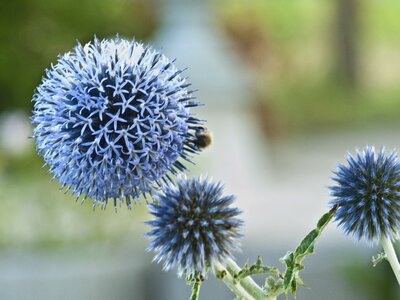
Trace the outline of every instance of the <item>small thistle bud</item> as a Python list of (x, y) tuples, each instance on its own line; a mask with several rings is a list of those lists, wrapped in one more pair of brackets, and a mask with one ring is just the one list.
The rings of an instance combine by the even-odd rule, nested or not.
[(190, 160), (189, 154), (198, 152), (199, 148), (192, 142), (195, 138), (193, 129), (203, 122), (190, 114), (189, 108), (199, 105), (188, 88), (189, 84), (170, 60), (159, 52), (139, 42), (125, 40), (118, 37), (112, 39), (90, 42), (83, 46), (78, 44), (72, 51), (58, 57), (58, 62), (49, 69), (33, 96), (34, 106), (32, 121), (38, 151), (44, 158), (55, 178), (79, 197), (81, 193), (93, 199), (94, 203), (100, 202), (105, 206), (109, 198), (122, 200), (125, 198), (128, 205), (142, 193), (151, 192), (155, 183), (159, 184), (169, 178), (168, 172), (175, 174), (186, 169), (180, 159)]
[(165, 271), (177, 267), (179, 277), (185, 274), (189, 276), (198, 273), (204, 274), (207, 267), (212, 265), (215, 261), (221, 262), (225, 259), (231, 257), (233, 251), (239, 248), (237, 239), (241, 236), (239, 232), (243, 222), (237, 217), (241, 213), (239, 209), (230, 206), (236, 198), (232, 195), (223, 196), (223, 186), (219, 183), (214, 183), (207, 180), (192, 178), (180, 177), (175, 185), (171, 184), (162, 188), (163, 192), (155, 195), (156, 202), (149, 205), (150, 211), (155, 218), (147, 222), (153, 229), (146, 234), (151, 240), (148, 250), (157, 252), (153, 259), (159, 263), (163, 261)]
[(331, 194), (334, 198), (329, 205), (338, 207), (335, 216), (335, 220), (342, 226), (345, 233), (354, 235), (358, 239), (364, 238), (370, 241), (376, 241), (382, 236), (392, 238), (397, 236), (400, 223), (400, 166), (395, 150), (388, 156), (386, 156), (383, 147), (376, 155), (374, 147), (368, 146), (361, 152), (357, 150), (357, 156), (348, 155), (347, 160), (348, 165), (339, 164), (333, 180), (338, 184), (330, 188)]

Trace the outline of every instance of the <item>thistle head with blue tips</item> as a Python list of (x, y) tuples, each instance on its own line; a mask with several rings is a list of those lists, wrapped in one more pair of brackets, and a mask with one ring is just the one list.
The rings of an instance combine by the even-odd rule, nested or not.
[(347, 165), (339, 164), (333, 178), (337, 185), (330, 187), (331, 195), (335, 198), (329, 203), (332, 207), (336, 206), (335, 220), (342, 226), (345, 233), (353, 235), (358, 239), (364, 238), (369, 241), (376, 242), (382, 237), (392, 239), (397, 238), (400, 225), (400, 165), (395, 150), (386, 156), (384, 147), (376, 154), (374, 147), (368, 146), (362, 151), (357, 150), (357, 155), (353, 157), (350, 153), (347, 157)]
[(50, 171), (66, 190), (71, 190), (78, 198), (83, 194), (83, 200), (87, 197), (92, 198), (94, 207), (99, 202), (105, 207), (109, 199), (125, 201), (128, 206), (142, 194), (151, 193), (158, 186), (170, 180), (170, 174), (176, 175), (185, 169), (182, 160), (191, 161), (191, 155), (199, 152), (200, 148), (194, 143), (196, 129), (204, 122), (190, 113), (190, 108), (200, 105), (189, 88), (190, 84), (181, 74), (183, 70), (177, 68), (171, 60), (153, 48), (135, 40), (131, 41), (117, 37), (103, 40), (96, 39), (84, 45), (79, 44), (71, 51), (59, 56), (57, 63), (47, 70), (33, 97), (34, 107), (32, 120), (38, 153), (42, 155)]
[(147, 222), (152, 228), (146, 235), (151, 239), (148, 250), (156, 252), (154, 259), (158, 263), (163, 262), (165, 271), (177, 267), (178, 276), (185, 275), (189, 277), (200, 275), (204, 276), (207, 270), (214, 262), (221, 262), (232, 257), (232, 253), (240, 248), (238, 240), (243, 222), (238, 216), (242, 213), (238, 208), (231, 206), (235, 199), (233, 195), (224, 195), (222, 185), (218, 182), (213, 182), (209, 179), (195, 178), (189, 178), (182, 176), (178, 178), (177, 183), (164, 186), (159, 193), (155, 195), (156, 202), (149, 204), (150, 213), (155, 218)]

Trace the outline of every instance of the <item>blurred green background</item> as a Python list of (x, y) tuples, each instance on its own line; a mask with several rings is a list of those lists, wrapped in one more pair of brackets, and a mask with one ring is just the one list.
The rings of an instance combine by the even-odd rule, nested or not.
[[(182, 299), (188, 296), (188, 288), (171, 273), (161, 273), (161, 266), (151, 264), (151, 255), (145, 252), (146, 245), (144, 220), (148, 219), (145, 205), (136, 205), (132, 211), (122, 208), (116, 214), (112, 209), (92, 211), (90, 202), (74, 205), (74, 196), (60, 192), (35, 152), (29, 121), (32, 105), (31, 98), (46, 69), (56, 61), (58, 54), (68, 51), (79, 41), (84, 44), (95, 36), (103, 38), (115, 35), (147, 41), (165, 50), (169, 56), (178, 57), (178, 65), (187, 66), (194, 88), (200, 86), (198, 97), (207, 104), (198, 114), (208, 120), (210, 129), (215, 132), (215, 145), (198, 158), (193, 173), (205, 172), (227, 183), (230, 193), (238, 193), (248, 225), (241, 262), (260, 254), (269, 256), (268, 263), (272, 264), (305, 235), (326, 208), (330, 172), (346, 152), (369, 143), (387, 144), (388, 148), (400, 146), (400, 3), (396, 1), (350, 0), (325, 1), (305, 0), (284, 1), (262, 0), (181, 1), (175, 0), (79, 0), (19, 0), (0, 2), (0, 166), (0, 299)], [(373, 269), (369, 257), (379, 251), (378, 247), (354, 243), (332, 225), (313, 262), (307, 259), (306, 283), (312, 290), (305, 289), (298, 299), (400, 299), (399, 290), (388, 266), (383, 264)], [(222, 284), (211, 281), (201, 299), (230, 299)], [(283, 208), (295, 223), (279, 230), (268, 230), (286, 218)], [(228, 164), (234, 161), (231, 173), (216, 161), (230, 151)], [(250, 189), (243, 177), (269, 191)], [(237, 95), (234, 81), (243, 82), (243, 97)], [(271, 233), (272, 243), (267, 242), (269, 238), (260, 233)], [(204, 57), (206, 63), (195, 65)]]

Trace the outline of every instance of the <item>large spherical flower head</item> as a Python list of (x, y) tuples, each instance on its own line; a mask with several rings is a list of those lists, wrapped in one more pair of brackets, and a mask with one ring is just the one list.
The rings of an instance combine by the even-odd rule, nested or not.
[(238, 217), (240, 210), (231, 206), (235, 196), (223, 196), (223, 186), (218, 183), (214, 183), (206, 179), (205, 180), (193, 178), (180, 177), (175, 185), (171, 184), (163, 188), (163, 192), (155, 196), (157, 201), (149, 206), (154, 219), (147, 222), (153, 229), (147, 233), (151, 240), (148, 250), (157, 252), (153, 260), (164, 263), (164, 270), (168, 270), (177, 266), (178, 275), (193, 275), (197, 273), (205, 273), (206, 267), (211, 266), (213, 262), (223, 260), (230, 257), (232, 252), (238, 249), (239, 245), (237, 239), (241, 236), (240, 231), (243, 222)]
[(79, 44), (70, 52), (60, 56), (57, 63), (47, 70), (33, 97), (35, 103), (32, 119), (38, 152), (43, 156), (55, 178), (79, 197), (83, 194), (93, 199), (95, 204), (100, 201), (104, 206), (109, 198), (126, 199), (128, 205), (142, 193), (151, 192), (155, 182), (159, 183), (167, 178), (169, 172), (176, 173), (185, 169), (179, 158), (190, 160), (188, 153), (195, 153), (200, 149), (192, 143), (194, 139), (194, 128), (203, 122), (190, 114), (189, 108), (200, 105), (194, 99), (185, 78), (181, 77), (181, 73), (167, 57), (140, 42), (124, 40), (118, 37), (113, 39), (90, 42), (83, 46)]
[(354, 235), (357, 239), (365, 238), (370, 241), (376, 241), (382, 235), (386, 237), (393, 238), (397, 235), (400, 223), (400, 165), (397, 158), (397, 154), (393, 151), (390, 155), (386, 156), (383, 148), (376, 154), (373, 147), (367, 146), (362, 152), (357, 151), (356, 158), (349, 154), (347, 158), (348, 165), (339, 164), (338, 169), (333, 179), (337, 184), (329, 188), (334, 199), (329, 203), (333, 206), (337, 206), (335, 218), (343, 228), (345, 233)]

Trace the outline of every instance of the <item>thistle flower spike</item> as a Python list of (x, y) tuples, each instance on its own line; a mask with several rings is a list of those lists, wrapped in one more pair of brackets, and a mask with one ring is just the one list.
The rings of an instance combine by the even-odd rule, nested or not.
[(162, 192), (155, 195), (156, 202), (149, 204), (150, 213), (155, 217), (146, 223), (153, 229), (145, 234), (151, 238), (148, 250), (156, 252), (154, 257), (155, 261), (164, 263), (164, 271), (177, 267), (178, 276), (199, 274), (205, 274), (207, 268), (215, 262), (221, 262), (231, 257), (233, 251), (238, 250), (239, 246), (237, 239), (241, 236), (240, 231), (243, 222), (238, 217), (241, 211), (231, 205), (235, 199), (234, 195), (223, 196), (223, 186), (219, 183), (214, 183), (207, 179), (197, 178), (189, 178), (183, 176), (178, 179), (176, 184), (170, 184), (163, 187)]
[(168, 173), (176, 174), (186, 169), (181, 160), (190, 160), (190, 154), (199, 152), (200, 148), (193, 143), (195, 136), (194, 128), (203, 122), (190, 113), (190, 107), (201, 105), (193, 97), (192, 91), (188, 90), (189, 83), (181, 75), (182, 70), (177, 69), (172, 61), (154, 49), (134, 40), (130, 41), (117, 37), (103, 40), (96, 39), (84, 45), (79, 44), (71, 51), (59, 56), (57, 63), (47, 70), (33, 97), (34, 107), (32, 120), (38, 153), (43, 157), (55, 179), (79, 198), (81, 194), (94, 200), (94, 207), (99, 201), (104, 207), (109, 199), (125, 201), (128, 207), (142, 194), (153, 191), (154, 187), (169, 179)]
[(400, 224), (400, 164), (395, 151), (386, 156), (383, 146), (377, 154), (374, 147), (368, 146), (362, 151), (357, 150), (357, 155), (353, 157), (350, 153), (347, 157), (347, 165), (339, 164), (333, 178), (336, 183), (336, 185), (330, 187), (331, 194), (334, 198), (329, 205), (338, 207), (334, 219), (342, 226), (345, 233), (353, 235), (359, 240), (363, 238), (369, 241), (376, 242), (382, 237), (392, 239), (397, 237)]

